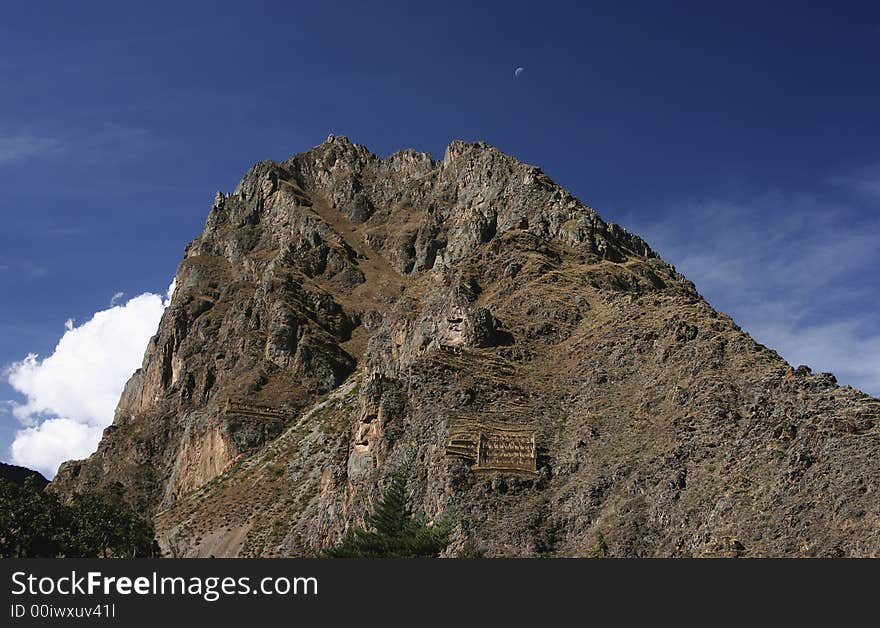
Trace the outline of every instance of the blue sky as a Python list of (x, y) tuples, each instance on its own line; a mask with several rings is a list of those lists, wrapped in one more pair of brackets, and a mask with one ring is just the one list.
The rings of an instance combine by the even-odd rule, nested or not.
[[(216, 189), (230, 190), (252, 162), (266, 158), (282, 159), (322, 141), (328, 133), (344, 134), (383, 155), (408, 146), (440, 156), (450, 139), (485, 140), (544, 170), (603, 215), (639, 233), (696, 282), (705, 297), (791, 361), (837, 372), (840, 380), (880, 395), (880, 327), (877, 235), (880, 231), (880, 80), (880, 4), (870, 3), (663, 2), (327, 3), (289, 2), (16, 3), (5, 6), (0, 27), (0, 292), (0, 364), (8, 370), (0, 387), (0, 458), (8, 460), (15, 431), (67, 413), (64, 402), (47, 403), (33, 386), (27, 399), (8, 386), (9, 367), (29, 355), (51, 356), (70, 318), (75, 330), (114, 302), (118, 310), (140, 293), (164, 294), (187, 242), (199, 233)], [(93, 428), (111, 418), (92, 417)]]

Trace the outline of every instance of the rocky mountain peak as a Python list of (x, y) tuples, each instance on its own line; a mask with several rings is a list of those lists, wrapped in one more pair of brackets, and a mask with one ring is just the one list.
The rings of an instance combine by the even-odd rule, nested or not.
[(172, 555), (309, 555), (339, 540), (349, 527), (360, 523), (391, 474), (408, 460), (417, 462), (407, 489), (412, 503), (432, 517), (453, 508), (460, 519), (451, 555), (470, 538), (492, 555), (587, 555), (600, 532), (613, 555), (875, 554), (880, 548), (873, 486), (878, 483), (878, 400), (836, 385), (832, 377), (791, 367), (706, 303), (689, 281), (658, 257), (641, 238), (602, 218), (541, 171), (481, 142), (452, 141), (441, 160), (410, 149), (382, 158), (342, 136), (329, 136), (324, 143), (281, 162), (255, 163), (232, 193), (215, 195), (203, 232), (187, 248), (176, 275), (177, 288), (139, 368), (128, 384), (96, 454), (61, 468), (52, 488), (65, 493), (105, 485), (121, 485), (131, 500), (154, 513), (164, 549)]

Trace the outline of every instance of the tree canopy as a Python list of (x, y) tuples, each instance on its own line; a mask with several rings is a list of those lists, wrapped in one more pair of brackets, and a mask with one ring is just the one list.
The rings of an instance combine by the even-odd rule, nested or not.
[(63, 503), (54, 493), (42, 489), (36, 481), (30, 478), (21, 486), (0, 478), (0, 557), (19, 558), (42, 557), (148, 557), (159, 555), (151, 522), (128, 507), (119, 497), (100, 492), (85, 493), (74, 496), (70, 503)]

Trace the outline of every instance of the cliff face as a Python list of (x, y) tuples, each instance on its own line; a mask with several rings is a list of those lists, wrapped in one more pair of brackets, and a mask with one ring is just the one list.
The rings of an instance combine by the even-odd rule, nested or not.
[(308, 555), (339, 540), (349, 525), (360, 523), (391, 472), (408, 459), (417, 461), (408, 488), (415, 503), (433, 517), (452, 507), (460, 521), (450, 555), (469, 537), (489, 555), (585, 555), (601, 533), (613, 556), (740, 555), (880, 555), (880, 464), (878, 460), (880, 401), (803, 367), (795, 370), (708, 305), (688, 282), (638, 238), (599, 216), (540, 172), (482, 143), (452, 142), (441, 162), (410, 150), (383, 159), (339, 136), (327, 141), (282, 163), (262, 162), (252, 168), (231, 195), (217, 194), (203, 233), (188, 246), (176, 276), (177, 288), (139, 370), (130, 380), (97, 452), (87, 460), (65, 464), (52, 486), (62, 492), (120, 483), (132, 500), (154, 511), (162, 545), (171, 556)]

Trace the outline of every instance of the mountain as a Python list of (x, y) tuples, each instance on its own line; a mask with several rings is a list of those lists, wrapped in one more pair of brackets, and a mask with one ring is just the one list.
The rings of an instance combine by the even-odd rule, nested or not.
[(23, 485), (27, 479), (32, 477), (39, 488), (43, 488), (48, 484), (48, 480), (38, 472), (24, 467), (12, 465), (0, 462), (0, 479), (9, 481), (19, 485)]
[(601, 549), (611, 556), (875, 556), (880, 554), (880, 401), (803, 366), (794, 369), (709, 305), (689, 282), (639, 238), (596, 214), (542, 172), (484, 143), (451, 142), (442, 161), (408, 149), (382, 159), (343, 137), (330, 136), (323, 144), (280, 163), (265, 161), (254, 165), (231, 194), (217, 193), (203, 232), (187, 248), (176, 275), (176, 292), (94, 455), (62, 466), (52, 488), (63, 493), (112, 486), (123, 490), (130, 501), (153, 514), (162, 549), (171, 556), (308, 556), (339, 541), (349, 527), (360, 524), (396, 469), (409, 464), (408, 496), (417, 509), (434, 518), (451, 509), (458, 521), (449, 556), (468, 543), (491, 556), (585, 556)]

